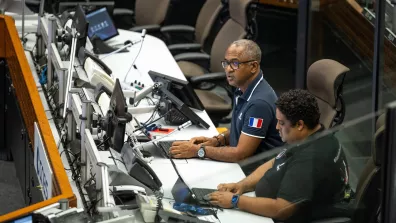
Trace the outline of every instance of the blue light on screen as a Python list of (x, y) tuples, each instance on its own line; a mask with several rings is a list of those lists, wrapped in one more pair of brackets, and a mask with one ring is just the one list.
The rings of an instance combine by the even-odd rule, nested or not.
[(22, 218), (21, 218), (14, 221), (14, 223), (33, 223), (33, 219), (32, 216), (27, 216)]

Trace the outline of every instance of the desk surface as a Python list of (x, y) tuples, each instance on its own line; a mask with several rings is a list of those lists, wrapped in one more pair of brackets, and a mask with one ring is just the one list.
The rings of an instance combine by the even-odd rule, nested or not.
[[(190, 159), (188, 160), (178, 160), (175, 162), (179, 172), (189, 187), (211, 188), (216, 189), (219, 183), (237, 182), (246, 177), (237, 163), (227, 163), (208, 160)], [(147, 34), (145, 38), (141, 51), (135, 63), (138, 69), (133, 68), (128, 72), (127, 82), (134, 82), (135, 79), (145, 84), (152, 84), (152, 81), (147, 72), (151, 70), (171, 76), (182, 80), (186, 79), (169, 51), (163, 41)], [(113, 71), (114, 75), (121, 80), (123, 80), (129, 69), (139, 50), (141, 42), (129, 48), (129, 52), (112, 55), (102, 59)], [(178, 177), (169, 160), (159, 157), (155, 157), (154, 161), (150, 164), (160, 179), (163, 184), (164, 198), (172, 198), (171, 190)], [(189, 139), (192, 137), (201, 135), (210, 137), (218, 134), (216, 129), (205, 111), (196, 111), (197, 114), (212, 126), (207, 130), (192, 126), (173, 135), (167, 139)], [(240, 222), (244, 221), (253, 222), (273, 222), (272, 219), (259, 216), (235, 210), (224, 210), (223, 212), (219, 211), (218, 216), (222, 222)], [(135, 41), (141, 39), (140, 34), (128, 31), (119, 30), (120, 35), (107, 42), (110, 46), (125, 42), (127, 40)], [(150, 114), (136, 116), (139, 120), (147, 120)], [(254, 193), (250, 193), (249, 196), (254, 196)], [(162, 121), (161, 125), (166, 125)]]
[[(122, 82), (127, 74), (126, 83), (129, 83), (137, 81), (145, 84), (145, 86), (154, 84), (147, 72), (151, 70), (182, 80), (186, 80), (186, 79), (164, 42), (157, 38), (146, 34), (143, 44), (142, 41), (128, 48), (129, 52), (119, 53), (103, 58), (103, 61), (113, 72), (114, 77), (118, 78)], [(167, 138), (167, 140), (187, 140), (195, 136), (204, 136), (211, 137), (218, 134), (216, 129), (206, 112), (206, 111), (193, 110), (199, 116), (210, 125), (209, 131), (196, 126), (191, 126), (188, 128)], [(106, 42), (110, 45), (114, 45), (123, 44), (126, 40), (136, 41), (141, 39), (140, 33), (122, 30), (119, 30), (119, 35)], [(140, 121), (145, 121), (151, 116), (151, 112), (146, 114), (133, 115)], [(138, 69), (130, 68), (137, 54), (138, 55), (135, 64)], [(163, 121), (157, 122), (164, 127), (171, 127)], [(145, 105), (144, 100), (143, 100), (140, 105)], [(141, 46), (142, 48), (139, 54), (138, 53)], [(101, 55), (99, 58), (103, 57), (105, 55)]]

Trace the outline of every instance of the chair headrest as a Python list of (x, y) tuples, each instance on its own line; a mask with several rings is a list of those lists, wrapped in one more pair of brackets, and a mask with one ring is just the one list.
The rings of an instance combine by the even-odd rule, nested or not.
[(344, 76), (350, 69), (338, 62), (333, 60), (327, 59), (323, 59), (318, 61), (317, 61), (310, 66), (307, 73), (307, 86), (308, 90), (314, 95), (322, 100), (327, 102), (330, 106), (335, 107), (336, 105), (336, 100), (338, 88), (343, 86), (341, 82), (337, 87), (335, 84), (336, 81), (339, 76)]
[(374, 144), (372, 147), (372, 157), (374, 162), (376, 166), (380, 166), (382, 162), (382, 152), (384, 151), (385, 141), (385, 114), (382, 114), (382, 115), (378, 117), (376, 124), (376, 129), (374, 137)]
[(248, 6), (255, 0), (228, 0), (230, 15), (230, 17), (238, 23), (243, 27), (246, 27), (247, 25), (247, 10)]

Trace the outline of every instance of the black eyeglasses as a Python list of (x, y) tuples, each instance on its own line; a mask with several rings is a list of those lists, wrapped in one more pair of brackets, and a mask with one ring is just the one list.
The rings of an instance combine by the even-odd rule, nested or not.
[(241, 62), (236, 59), (231, 59), (233, 60), (227, 61), (228, 60), (221, 61), (222, 66), (224, 69), (229, 65), (230, 65), (232, 69), (237, 70), (235, 69), (239, 69), (241, 63), (242, 64), (243, 64), (255, 61), (257, 60), (252, 60)]

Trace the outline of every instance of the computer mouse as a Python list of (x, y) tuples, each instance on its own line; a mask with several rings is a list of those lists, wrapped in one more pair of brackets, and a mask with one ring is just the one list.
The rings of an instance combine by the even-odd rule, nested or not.
[(210, 196), (211, 195), (207, 194), (203, 196), (203, 199), (206, 201), (210, 201)]

